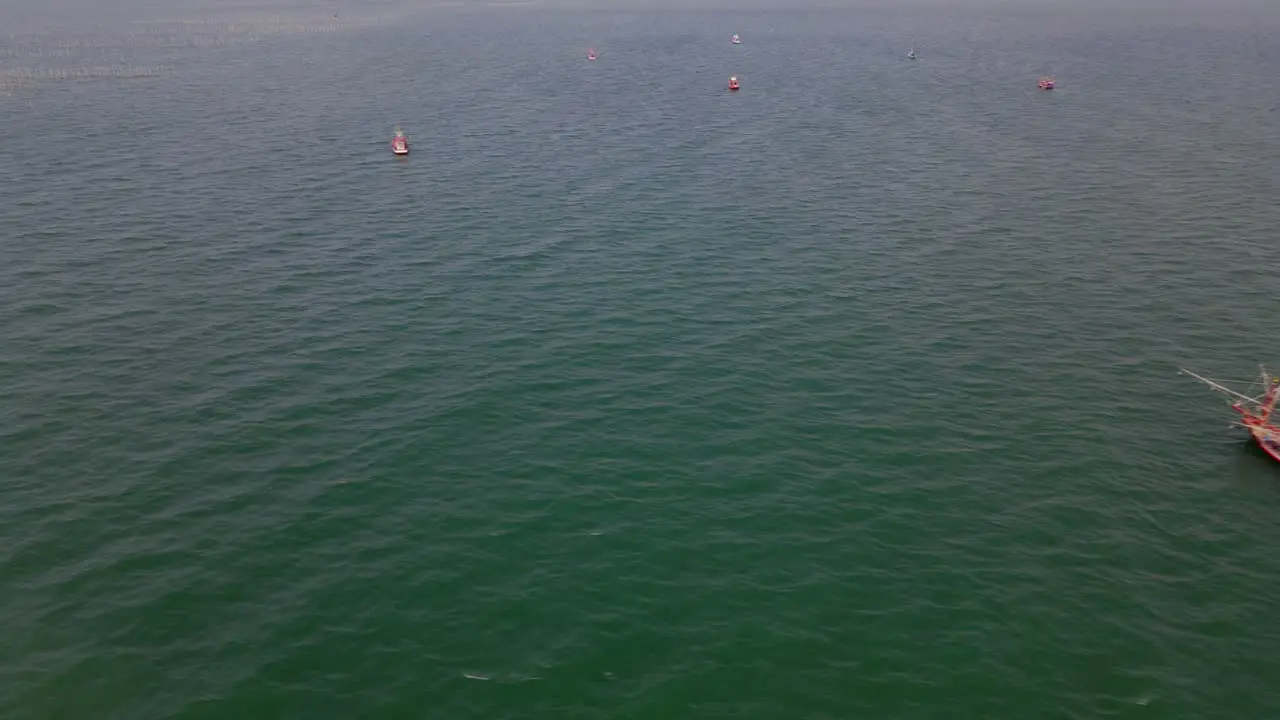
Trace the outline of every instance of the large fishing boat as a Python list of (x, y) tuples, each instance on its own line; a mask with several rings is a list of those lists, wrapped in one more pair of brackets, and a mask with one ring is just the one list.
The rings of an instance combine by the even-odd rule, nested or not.
[(1280, 391), (1280, 377), (1273, 376), (1264, 367), (1260, 367), (1260, 377), (1240, 392), (1224, 385), (1184, 369), (1180, 371), (1205, 383), (1212, 389), (1225, 395), (1231, 400), (1231, 408), (1242, 416), (1232, 425), (1245, 428), (1263, 451), (1273, 459), (1280, 461), (1280, 428), (1271, 421)]

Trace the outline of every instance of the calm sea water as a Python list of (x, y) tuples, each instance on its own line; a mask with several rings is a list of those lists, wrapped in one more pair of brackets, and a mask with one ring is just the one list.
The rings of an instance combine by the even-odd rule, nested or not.
[[(0, 714), (6, 718), (315, 717), (534, 718), (1264, 718), (1280, 716), (1280, 469), (1230, 430), (1222, 402), (1175, 371), (1181, 364), (1225, 379), (1250, 378), (1259, 362), (1277, 362), (1280, 18), (1262, 11), (1074, 12), (1063, 10), (579, 11), (485, 7), (373, 13), (335, 6), (274, 19), (265, 7), (229, 19), (156, 15), (155, 23), (8, 36), (0, 108)], [(403, 162), (386, 151), (397, 124), (415, 144)], [(1045, 73), (1060, 81), (1053, 94), (1035, 89)]]

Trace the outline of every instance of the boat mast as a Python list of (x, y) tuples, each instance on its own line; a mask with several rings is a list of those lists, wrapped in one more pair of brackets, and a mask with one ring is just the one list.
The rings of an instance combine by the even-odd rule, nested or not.
[(1260, 417), (1264, 422), (1268, 421), (1269, 417), (1274, 409), (1280, 394), (1280, 380), (1270, 375), (1265, 367), (1260, 365), (1261, 378), (1265, 392), (1263, 400), (1260, 404)]

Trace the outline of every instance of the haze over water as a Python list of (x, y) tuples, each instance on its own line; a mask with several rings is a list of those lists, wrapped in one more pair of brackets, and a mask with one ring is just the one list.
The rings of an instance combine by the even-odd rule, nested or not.
[[(1227, 427), (1231, 411), (1176, 368), (1237, 380), (1280, 358), (1275, 338), (1280, 51), (1276, 10), (1239, 4), (1155, 12), (1046, 4), (718, 10), (327, 3), (123, 6), (116, 12), (0, 4), (0, 285), (0, 716), (5, 718), (390, 717), (491, 718), (1267, 718), (1280, 716), (1280, 469)], [(386, 147), (396, 125), (410, 135), (414, 154), (398, 161)]]

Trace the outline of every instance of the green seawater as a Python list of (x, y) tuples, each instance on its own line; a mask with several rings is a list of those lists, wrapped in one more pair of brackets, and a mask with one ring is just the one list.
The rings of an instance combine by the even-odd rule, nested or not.
[[(1280, 357), (1275, 331), (1280, 181), (1280, 15), (1230, 6), (1148, 13), (1060, 8), (595, 11), (493, 6), (367, 10), (345, 5), (244, 28), (169, 12), (167, 31), (127, 17), (66, 36), (39, 29), (0, 39), (0, 260), (0, 717), (27, 718), (1177, 718), (1280, 718), (1280, 468), (1228, 427), (1232, 412), (1178, 367), (1233, 381)], [(13, 68), (156, 67), (158, 72), (74, 79)], [(386, 144), (398, 124), (414, 143), (409, 159), (393, 159)]]

